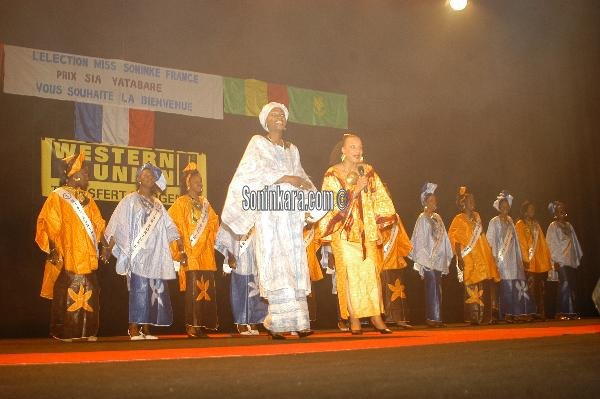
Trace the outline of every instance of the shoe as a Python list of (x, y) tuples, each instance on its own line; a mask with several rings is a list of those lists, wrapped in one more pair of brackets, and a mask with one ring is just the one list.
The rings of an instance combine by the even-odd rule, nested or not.
[(248, 331), (252, 334), (250, 335), (256, 336), (260, 335), (260, 334), (259, 330), (255, 329), (252, 329)]
[[(374, 326), (375, 330), (381, 334), (390, 334), (394, 333), (390, 329), (386, 327), (387, 328), (380, 329)], [(412, 330), (412, 327), (411, 328)]]
[(350, 330), (352, 336), (353, 335), (362, 335), (363, 333), (362, 329), (358, 329), (360, 330)]
[[(245, 335), (243, 336), (252, 335), (250, 325), (246, 324), (235, 324), (236, 330), (239, 335)], [(245, 329), (241, 330), (241, 328), (242, 327)]]
[(276, 340), (285, 340), (285, 336), (279, 333), (274, 333), (269, 330), (267, 330), (268, 333), (271, 338), (271, 339)]
[(445, 328), (446, 326), (443, 322), (439, 321), (431, 320), (426, 320), (426, 325), (431, 328)]
[(396, 325), (402, 329), (409, 330), (414, 330), (414, 327), (409, 324), (406, 322), (397, 322)]
[(198, 334), (198, 330), (195, 327), (191, 326), (187, 325), (189, 326), (186, 326), (186, 333), (189, 339), (190, 338), (199, 338)]
[(290, 334), (292, 336), (297, 336), (299, 335), (298, 332), (294, 331), (291, 331)]
[(347, 332), (351, 330), (350, 329), (345, 321), (341, 320), (340, 319), (337, 324), (338, 329), (343, 332)]
[(141, 332), (144, 337), (144, 339), (149, 340), (157, 340), (158, 338), (158, 337), (151, 334), (150, 333), (150, 325), (148, 324), (144, 324), (143, 326), (142, 324)]
[(304, 338), (309, 336), (313, 334), (314, 332), (311, 330), (301, 330), (303, 331), (298, 331), (297, 334), (299, 338)]
[(130, 324), (129, 328), (128, 329), (128, 335), (132, 341), (143, 340), (145, 339), (145, 336), (142, 330), (135, 324)]
[(97, 341), (97, 337), (95, 336), (89, 336), (91, 337), (87, 337), (87, 341), (90, 342), (95, 342)]

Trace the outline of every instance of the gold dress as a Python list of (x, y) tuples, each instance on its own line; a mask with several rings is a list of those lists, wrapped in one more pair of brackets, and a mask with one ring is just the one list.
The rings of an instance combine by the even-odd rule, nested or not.
[[(330, 240), (336, 262), (336, 273), (338, 298), (341, 318), (346, 319), (351, 315), (356, 318), (381, 315), (384, 311), (381, 289), (380, 274), (383, 266), (380, 249), (377, 244), (381, 230), (390, 227), (396, 220), (395, 211), (392, 201), (378, 175), (370, 165), (364, 165), (365, 175), (368, 179), (367, 188), (354, 196), (351, 191), (355, 185), (355, 179), (349, 178), (343, 180), (334, 167), (329, 168), (325, 174), (322, 189), (332, 191), (335, 195), (335, 208), (319, 221), (319, 229), (322, 237)], [(344, 202), (340, 194), (341, 189), (347, 190), (347, 207), (339, 206)]]

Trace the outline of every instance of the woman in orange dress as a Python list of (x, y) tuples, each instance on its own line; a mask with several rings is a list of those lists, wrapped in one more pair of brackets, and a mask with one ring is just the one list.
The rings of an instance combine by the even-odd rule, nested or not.
[[(187, 265), (180, 266), (179, 273), (180, 290), (185, 292), (185, 316), (186, 332), (189, 338), (207, 337), (206, 330), (216, 330), (218, 326), (215, 280), (216, 264), (214, 253), (214, 247), (216, 235), (219, 225), (219, 219), (207, 199), (203, 195), (203, 181), (195, 163), (191, 162), (183, 170), (181, 194), (170, 208), (168, 212), (179, 231), (187, 258)], [(172, 242), (171, 247), (174, 258), (178, 259), (177, 246)]]
[(63, 158), (61, 185), (49, 195), (38, 217), (35, 240), (39, 247), (48, 254), (40, 296), (52, 300), (50, 330), (50, 335), (60, 340), (84, 339), (95, 341), (99, 325), (99, 287), (96, 275), (98, 264), (98, 244), (106, 224), (95, 202), (87, 190), (89, 177), (84, 161), (84, 153)]
[(465, 287), (465, 320), (474, 325), (495, 323), (497, 316), (497, 304), (495, 284), (500, 278), (489, 244), (483, 232), (482, 221), (479, 213), (475, 211), (475, 197), (466, 187), (460, 187), (457, 198), (457, 204), (461, 212), (455, 216), (449, 228), (448, 236), (456, 257), (459, 277), (459, 281), (463, 282)]
[(542, 320), (546, 320), (545, 303), (545, 282), (552, 266), (550, 254), (544, 233), (535, 217), (535, 207), (533, 203), (529, 201), (525, 201), (521, 207), (521, 212), (522, 218), (515, 223), (515, 227), (520, 247), (530, 294), (533, 298), (537, 310), (536, 317)]

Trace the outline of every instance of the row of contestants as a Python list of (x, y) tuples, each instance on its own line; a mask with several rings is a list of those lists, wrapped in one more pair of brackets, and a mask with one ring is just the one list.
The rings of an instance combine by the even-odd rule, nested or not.
[(527, 200), (521, 206), (522, 218), (515, 225), (509, 214), (512, 206), (513, 196), (503, 190), (492, 204), (499, 214), (491, 219), (484, 235), (480, 214), (475, 209), (475, 196), (465, 187), (458, 188), (457, 203), (460, 213), (454, 217), (447, 234), (441, 217), (436, 213), (437, 200), (434, 194), (437, 185), (428, 182), (422, 189), (421, 200), (424, 210), (418, 217), (411, 239), (413, 248), (408, 255), (414, 262), (414, 268), (425, 281), (426, 293), (426, 323), (431, 326), (443, 326), (441, 315), (441, 276), (448, 274), (451, 260), (456, 259), (458, 280), (465, 285), (465, 320), (473, 324), (488, 324), (500, 319), (509, 322), (545, 318), (544, 294), (545, 280), (560, 281), (557, 299), (557, 319), (579, 318), (575, 310), (574, 289), (574, 270), (579, 266), (582, 255), (581, 248), (572, 225), (568, 222), (565, 205), (557, 200), (551, 203), (548, 208), (555, 220), (549, 225), (546, 238), (539, 224), (535, 219), (535, 206)]
[[(420, 198), (424, 209), (416, 223), (410, 240), (399, 217), (389, 229), (380, 230), (379, 260), (373, 258), (379, 265), (382, 306), (385, 321), (410, 329), (403, 274), (407, 264), (405, 256), (414, 261), (414, 268), (425, 282), (426, 302), (426, 323), (434, 328), (444, 326), (441, 315), (442, 294), (441, 277), (448, 274), (451, 261), (455, 259), (459, 281), (464, 284), (465, 321), (475, 324), (490, 324), (500, 319), (509, 322), (545, 319), (544, 293), (546, 280), (559, 281), (557, 300), (557, 319), (578, 318), (575, 308), (575, 270), (579, 266), (582, 253), (574, 228), (568, 221), (565, 205), (558, 201), (551, 202), (548, 208), (555, 220), (548, 227), (547, 238), (535, 218), (535, 206), (527, 200), (521, 206), (522, 218), (515, 224), (509, 215), (514, 197), (503, 190), (492, 204), (499, 214), (491, 220), (485, 234), (479, 213), (475, 209), (475, 196), (465, 187), (458, 188), (457, 203), (460, 213), (455, 216), (447, 233), (441, 217), (437, 213), (436, 184), (428, 183), (423, 186)], [(345, 292), (353, 279), (360, 281), (359, 277), (347, 277), (349, 260), (338, 250), (337, 258), (328, 244), (323, 249), (323, 258), (330, 264), (337, 264), (341, 279), (334, 282), (334, 293), (338, 294), (341, 324), (340, 329), (347, 329), (345, 319), (352, 316), (347, 311), (349, 302)], [(356, 137), (348, 136), (345, 140), (361, 145)], [(339, 180), (339, 187), (350, 189), (351, 184), (343, 185)], [(356, 319), (366, 314), (355, 310)], [(331, 188), (326, 174), (324, 187)], [(360, 293), (361, 289), (354, 289), (354, 293)], [(370, 269), (362, 266), (361, 271)], [(353, 325), (358, 329), (356, 320)]]
[(48, 253), (42, 285), (41, 296), (52, 300), (50, 334), (55, 338), (69, 340), (76, 338), (95, 340), (99, 325), (99, 287), (96, 275), (99, 259), (107, 263), (112, 253), (116, 259), (116, 272), (126, 277), (129, 294), (129, 334), (132, 340), (157, 339), (150, 331), (150, 325), (165, 326), (172, 324), (173, 317), (167, 281), (176, 279), (178, 270), (180, 287), (186, 297), (185, 307), (188, 336), (196, 336), (205, 333), (195, 327), (217, 328), (214, 282), (216, 266), (213, 246), (219, 224), (218, 217), (202, 194), (202, 180), (195, 164), (190, 163), (183, 172), (182, 194), (167, 212), (155, 194), (166, 189), (166, 180), (159, 168), (150, 164), (141, 165), (136, 176), (137, 190), (125, 196), (116, 207), (107, 225), (94, 200), (87, 191), (88, 175), (83, 153), (63, 159), (62, 185), (48, 196), (37, 220), (36, 242), (43, 251)]
[[(152, 339), (148, 325), (169, 325), (172, 321), (170, 298), (164, 280), (177, 278), (172, 263), (173, 258), (182, 263), (179, 272), (180, 286), (186, 293), (186, 323), (188, 336), (204, 335), (202, 328), (216, 328), (217, 322), (214, 300), (214, 243), (217, 229), (216, 246), (236, 272), (232, 276), (232, 306), (237, 324), (247, 327), (244, 332), (255, 333), (251, 325), (263, 322), (275, 338), (288, 331), (298, 331), (301, 336), (311, 333), (306, 297), (311, 293), (310, 280), (319, 278), (309, 249), (307, 258), (306, 244), (315, 241), (302, 236), (302, 227), (306, 216), (304, 212), (249, 212), (241, 209), (241, 187), (248, 186), (258, 189), (280, 185), (295, 190), (315, 190), (301, 166), (297, 148), (282, 139), (288, 111), (282, 104), (272, 103), (265, 106), (259, 118), (268, 135), (253, 137), (230, 185), (223, 213), (224, 224), (218, 229), (218, 219), (201, 193), (202, 181), (192, 164), (184, 172), (182, 195), (168, 213), (153, 194), (167, 185), (159, 168), (149, 164), (141, 166), (138, 175), (138, 190), (125, 197), (116, 208), (106, 229), (97, 207), (86, 191), (88, 177), (81, 155), (65, 160), (64, 184), (49, 197), (39, 217), (36, 241), (50, 256), (45, 268), (42, 296), (53, 298), (51, 335), (61, 338), (94, 336), (97, 331), (98, 288), (94, 272), (98, 265), (97, 242), (102, 241), (101, 259), (107, 261), (111, 253), (117, 258), (117, 273), (127, 276), (129, 295), (129, 333), (133, 339)], [(382, 301), (380, 273), (387, 270), (400, 269), (406, 265), (405, 261), (392, 261), (390, 237), (403, 237), (394, 226), (401, 226), (388, 193), (372, 167), (362, 163), (362, 141), (355, 135), (345, 135), (337, 149), (339, 162), (326, 171), (323, 188), (333, 191), (341, 187), (347, 190), (350, 199), (348, 207), (329, 212), (314, 229), (323, 240), (330, 241), (337, 261), (337, 288), (342, 316), (350, 319), (354, 332), (359, 330), (358, 318), (370, 316), (377, 330), (388, 333), (381, 316), (387, 306)], [(397, 299), (403, 296), (401, 286), (394, 284)]]

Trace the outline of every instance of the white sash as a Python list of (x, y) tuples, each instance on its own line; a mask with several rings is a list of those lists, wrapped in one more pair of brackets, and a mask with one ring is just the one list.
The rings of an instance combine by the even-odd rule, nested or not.
[(534, 226), (533, 238), (533, 242), (528, 251), (529, 259), (528, 261), (531, 261), (535, 254), (536, 248), (537, 250), (537, 245), (538, 241), (540, 228), (537, 222)]
[(315, 232), (314, 228), (311, 228), (306, 236), (305, 238), (304, 236), (304, 247), (307, 248), (313, 240), (315, 233)]
[(190, 236), (190, 241), (192, 249), (198, 241), (204, 230), (207, 224), (210, 209), (210, 205), (205, 197), (203, 199), (202, 209), (206, 211), (203, 214), (201, 219), (194, 230)]
[[(464, 247), (461, 251), (461, 257), (463, 258), (470, 253), (476, 244), (481, 234), (482, 230), (482, 225), (480, 220), (478, 219), (476, 223), (471, 237), (467, 246)], [(459, 268), (458, 263), (458, 256), (456, 260), (457, 277), (459, 282), (463, 282), (464, 278), (464, 272)]]
[(461, 257), (464, 257), (463, 258), (470, 253), (476, 244), (480, 236), (482, 231), (482, 227), (481, 222), (479, 219), (476, 223), (476, 224), (469, 242), (468, 245), (464, 247), (461, 251)]
[(77, 215), (84, 227), (86, 231), (88, 236), (96, 248), (96, 252), (98, 253), (97, 243), (96, 236), (92, 223), (80, 202), (67, 190), (59, 186), (55, 191), (59, 196), (69, 203), (74, 211)]
[(504, 237), (501, 247), (498, 252), (497, 259), (498, 257), (499, 262), (503, 262), (504, 258), (504, 256), (510, 247), (512, 243), (513, 240), (512, 220), (509, 218), (510, 223), (508, 227), (507, 231)]
[(146, 222), (142, 228), (138, 235), (134, 240), (134, 242), (131, 248), (131, 252), (130, 263), (135, 258), (141, 249), (145, 247), (145, 244), (151, 232), (152, 232), (161, 216), (161, 210), (162, 204), (157, 204), (155, 200), (153, 209)]
[(392, 229), (389, 240), (386, 242), (383, 248), (384, 256), (384, 260), (387, 260), (387, 258), (392, 247), (396, 240), (397, 234), (398, 234), (399, 228), (398, 224), (394, 224), (392, 228)]

